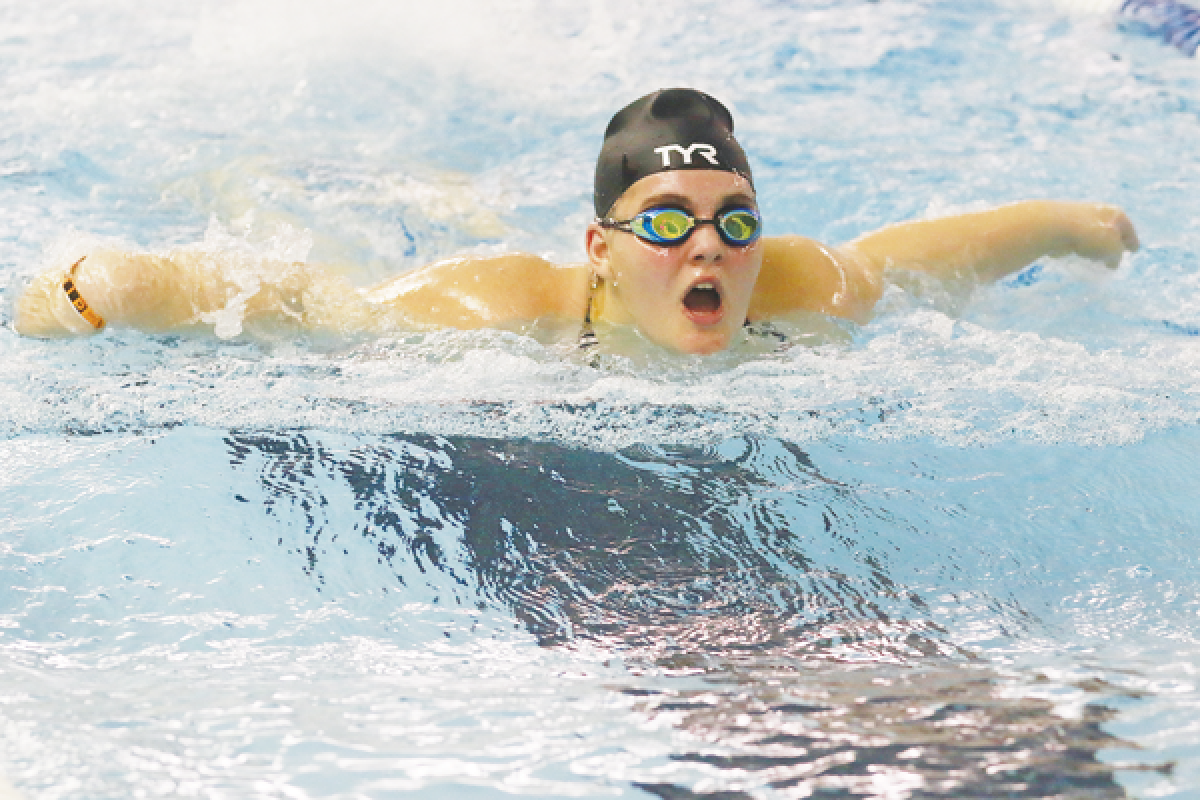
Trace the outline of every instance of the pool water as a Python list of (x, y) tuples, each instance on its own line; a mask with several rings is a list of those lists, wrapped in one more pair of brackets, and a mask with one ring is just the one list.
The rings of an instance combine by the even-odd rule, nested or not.
[(152, 250), (191, 246), (239, 269), (252, 287), (257, 263), (274, 257), (324, 263), (362, 287), (453, 253), (529, 250), (559, 261), (579, 261), (598, 137), (613, 109), (659, 86), (696, 85), (729, 103), (753, 165), (769, 233), (797, 232), (836, 243), (889, 223), (1035, 197), (1094, 199), (1128, 208), (1145, 245), (1115, 273), (1076, 260), (1050, 260), (972, 294), (898, 275), (870, 325), (791, 320), (783, 346), (748, 340), (717, 358), (607, 356), (595, 363), (533, 334), (447, 331), (339, 338), (244, 332), (236, 310), (214, 319), (212, 335), (151, 336), (114, 329), (84, 341), (38, 341), (0, 330), (0, 793), (35, 798), (181, 797), (1200, 797), (1200, 586), (1195, 553), (1200, 437), (1200, 216), (1192, 196), (1200, 181), (1196, 62), (1103, 14), (1023, 2), (811, 2), (575, 3), (216, 2), (186, 7), (54, 0), (1, 10), (0, 265), (6, 307), (28, 277), (99, 241)]

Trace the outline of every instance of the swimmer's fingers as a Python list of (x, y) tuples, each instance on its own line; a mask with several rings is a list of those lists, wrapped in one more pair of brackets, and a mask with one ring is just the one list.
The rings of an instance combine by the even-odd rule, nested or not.
[(1090, 205), (1084, 207), (1083, 219), (1077, 237), (1076, 251), (1079, 255), (1102, 262), (1110, 269), (1118, 268), (1125, 252), (1136, 252), (1141, 245), (1132, 222), (1124, 211), (1118, 207), (1106, 205)]
[(1116, 209), (1117, 213), (1114, 222), (1120, 232), (1125, 249), (1129, 252), (1136, 252), (1140, 247), (1140, 242), (1134, 226), (1132, 222), (1123, 210)]
[(1101, 220), (1112, 236), (1119, 238), (1120, 248), (1112, 259), (1106, 259), (1106, 264), (1111, 268), (1117, 267), (1124, 252), (1136, 252), (1141, 246), (1135, 229), (1132, 222), (1124, 211), (1118, 207), (1108, 206), (1102, 206), (1100, 212)]

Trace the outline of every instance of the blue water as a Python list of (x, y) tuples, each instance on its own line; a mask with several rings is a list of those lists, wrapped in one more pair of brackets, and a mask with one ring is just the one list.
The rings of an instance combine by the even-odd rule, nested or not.
[(611, 358), (595, 367), (562, 347), (512, 333), (418, 333), (347, 340), (244, 333), (235, 311), (214, 319), (214, 335), (150, 336), (114, 329), (86, 341), (34, 341), (0, 330), (0, 783), (29, 798), (187, 797), (600, 796), (662, 797), (1200, 796), (1200, 597), (1194, 548), (1200, 396), (1197, 74), (1195, 61), (1110, 19), (1019, 2), (738, 2), (553, 4), (536, 0), (426, 4), (217, 2), (189, 8), (66, 0), (1, 10), (0, 261), (7, 305), (28, 276), (99, 240), (147, 250), (194, 247), (253, 281), (264, 257), (324, 262), (362, 286), (455, 252), (533, 251), (559, 261), (579, 261), (598, 135), (615, 107), (659, 86), (696, 85), (729, 102), (752, 160), (768, 226), (839, 242), (881, 225), (1037, 196), (1118, 202), (1136, 221), (1145, 247), (1118, 270), (1054, 259), (972, 294), (898, 275), (872, 323), (859, 327), (812, 319), (783, 325), (794, 343), (777, 351), (748, 343), (716, 358)]

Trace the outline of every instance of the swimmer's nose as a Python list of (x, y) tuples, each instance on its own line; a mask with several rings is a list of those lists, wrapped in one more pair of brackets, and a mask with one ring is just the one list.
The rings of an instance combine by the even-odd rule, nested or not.
[(698, 226), (692, 233), (688, 243), (691, 247), (690, 260), (694, 263), (713, 263), (719, 261), (723, 258), (727, 246), (714, 225), (708, 224)]

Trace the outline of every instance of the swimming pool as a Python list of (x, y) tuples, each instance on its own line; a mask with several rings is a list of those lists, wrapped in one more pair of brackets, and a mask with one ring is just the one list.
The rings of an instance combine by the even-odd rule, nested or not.
[(0, 331), (0, 570), (0, 775), (28, 797), (755, 796), (1193, 796), (1200, 793), (1200, 656), (1195, 545), (1200, 346), (1196, 63), (1099, 15), (1068, 15), (1023, 2), (756, 2), (564, 5), (535, 0), (398, 5), (250, 0), (181, 8), (65, 0), (3, 10), (0, 187), (6, 303), (24, 276), (99, 237), (150, 248), (195, 245), (244, 265), (247, 286), (262, 255), (335, 263), (362, 285), (456, 251), (530, 250), (560, 261), (579, 259), (598, 137), (613, 109), (658, 86), (695, 85), (730, 103), (752, 160), (768, 226), (837, 242), (887, 223), (1036, 196), (1121, 203), (1138, 224), (1145, 248), (1114, 275), (1077, 262), (1047, 262), (968, 298), (909, 280), (890, 288), (877, 320), (862, 328), (828, 325), (778, 351), (590, 365), (572, 353), (512, 333), (432, 333), (343, 340), (239, 337), (236, 313), (214, 320), (221, 337), (148, 336), (113, 330), (88, 341), (42, 342)]

